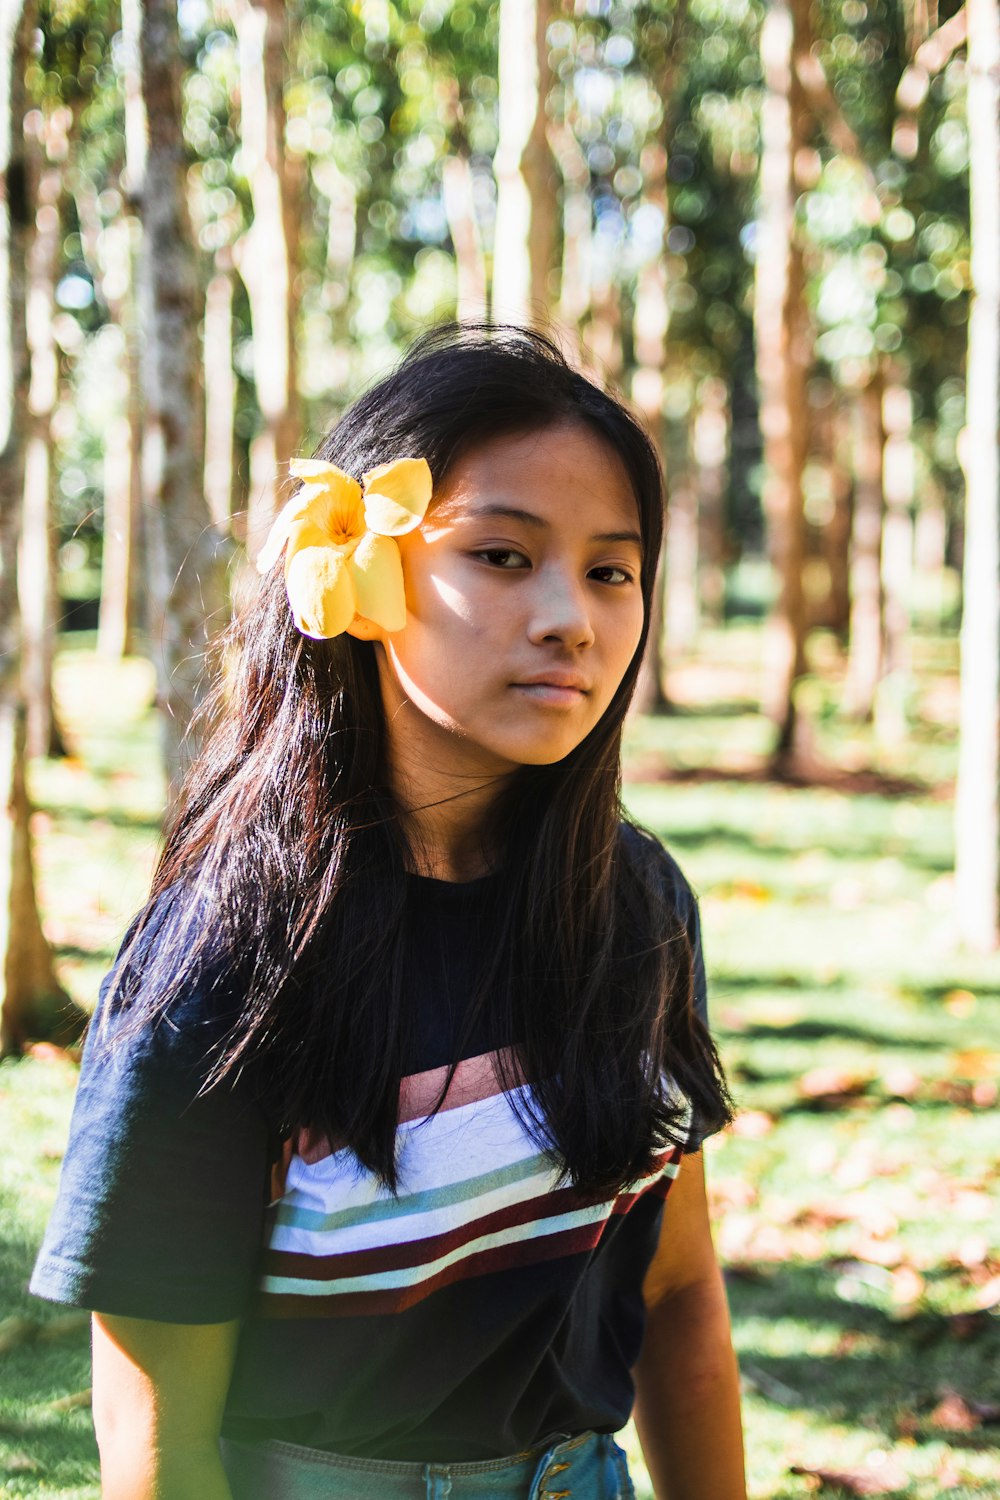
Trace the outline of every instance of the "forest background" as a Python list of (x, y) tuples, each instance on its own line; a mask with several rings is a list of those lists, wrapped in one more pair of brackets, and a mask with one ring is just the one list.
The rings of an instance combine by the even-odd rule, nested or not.
[(996, 0), (771, 0), (407, 0), (1, 2), (0, 641), (0, 946), (3, 952), (0, 1197), (0, 1495), (96, 1496), (96, 1460), (87, 1407), (85, 1320), (31, 1303), (24, 1287), (65, 1144), (80, 1029), (128, 918), (142, 901), (180, 776), (197, 743), (187, 732), (220, 633), (287, 482), (288, 458), (309, 452), (349, 399), (396, 360), (411, 336), (440, 317), (540, 323), (595, 377), (630, 398), (661, 448), (669, 515), (656, 626), (629, 738), (626, 802), (676, 850), (701, 897), (715, 1026), (741, 1107), (734, 1130), (711, 1148), (713, 1206), (742, 1360), (754, 1500), (812, 1494), (1000, 1494), (997, 1173), (1000, 603), (997, 423), (1000, 362), (1000, 24)]

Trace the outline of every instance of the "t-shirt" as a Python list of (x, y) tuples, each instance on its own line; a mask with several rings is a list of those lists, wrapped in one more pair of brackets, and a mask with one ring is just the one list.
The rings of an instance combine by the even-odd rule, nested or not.
[[(557, 1181), (558, 1171), (536, 1146), (496, 1078), (494, 1039), (481, 1030), (469, 1038), (442, 1107), (433, 1112), (489, 932), (490, 877), (459, 884), (408, 875), (415, 1030), (400, 1092), (398, 1197), (379, 1184), (348, 1148), (300, 1131), (275, 1164), (274, 1134), (251, 1071), (198, 1097), (206, 1047), (225, 1024), (227, 1003), (216, 986), (194, 984), (168, 1019), (118, 1048), (95, 1023), (88, 1035), (57, 1201), (30, 1286), (41, 1297), (106, 1313), (185, 1323), (243, 1320), (223, 1425), (225, 1436), (250, 1441), (274, 1438), (363, 1457), (404, 1461), (485, 1461), (585, 1430), (616, 1431), (629, 1419), (633, 1396), (631, 1374), (644, 1329), (643, 1278), (655, 1248), (664, 1200), (681, 1162), (680, 1150), (667, 1151), (646, 1177), (618, 1196), (586, 1195)], [(672, 857), (662, 850), (662, 870), (693, 944), (696, 1005), (705, 1016), (705, 981), (696, 898)], [(166, 939), (170, 920), (169, 891), (161, 900), (131, 962), (141, 984), (143, 946)], [(104, 1012), (113, 969), (101, 986), (98, 1012)]]

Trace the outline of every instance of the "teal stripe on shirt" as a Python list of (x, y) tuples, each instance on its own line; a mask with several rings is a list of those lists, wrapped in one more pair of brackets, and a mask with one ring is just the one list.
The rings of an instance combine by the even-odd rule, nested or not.
[(398, 1199), (390, 1198), (329, 1213), (298, 1207), (283, 1200), (276, 1209), (274, 1224), (320, 1232), (349, 1227), (358, 1224), (404, 1217), (476, 1199), (496, 1189), (506, 1187), (539, 1174), (550, 1179), (556, 1170), (544, 1154), (538, 1153), (508, 1166), (439, 1188), (424, 1190)]

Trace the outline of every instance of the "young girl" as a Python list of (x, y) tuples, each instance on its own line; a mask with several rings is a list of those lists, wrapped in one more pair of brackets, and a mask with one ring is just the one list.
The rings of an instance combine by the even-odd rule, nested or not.
[(671, 855), (620, 814), (620, 740), (646, 637), (662, 524), (661, 477), (652, 444), (625, 409), (570, 368), (545, 338), (519, 329), (437, 329), (348, 411), (312, 460), (291, 465), (300, 482), (260, 553), (261, 590), (232, 630), (236, 673), (208, 706), (214, 733), (190, 776), (149, 893), (104, 984), (88, 1040), (57, 1204), (31, 1283), (40, 1296), (93, 1309), (94, 1413), (107, 1500), (303, 1500), (307, 1497), (594, 1500), (634, 1493), (614, 1434), (634, 1410), (644, 1453), (660, 1500), (740, 1500), (744, 1493), (737, 1383), (724, 1292), (711, 1245), (699, 1143), (730, 1118), (723, 1076), (707, 1028), (697, 902)]

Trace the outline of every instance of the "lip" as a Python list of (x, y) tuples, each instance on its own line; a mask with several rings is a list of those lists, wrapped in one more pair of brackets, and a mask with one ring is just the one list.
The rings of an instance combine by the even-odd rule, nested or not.
[(569, 670), (553, 668), (536, 674), (526, 679), (521, 679), (512, 685), (516, 687), (548, 687), (560, 689), (569, 689), (584, 694), (589, 692), (590, 686), (586, 679), (578, 673)]
[(553, 671), (535, 678), (512, 683), (511, 687), (523, 697), (541, 707), (563, 710), (573, 709), (583, 702), (590, 689), (577, 674)]

